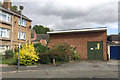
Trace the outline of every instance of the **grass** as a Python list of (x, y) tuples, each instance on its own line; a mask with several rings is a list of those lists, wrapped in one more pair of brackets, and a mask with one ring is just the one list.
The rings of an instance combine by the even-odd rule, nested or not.
[(16, 60), (13, 58), (7, 59), (6, 60), (3, 56), (2, 61), (1, 63), (4, 64), (12, 65), (16, 65)]

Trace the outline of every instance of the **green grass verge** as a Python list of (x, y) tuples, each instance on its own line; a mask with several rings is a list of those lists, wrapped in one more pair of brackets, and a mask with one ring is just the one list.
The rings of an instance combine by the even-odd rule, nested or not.
[(4, 64), (12, 65), (16, 65), (16, 60), (14, 58), (6, 59), (3, 58), (1, 63)]

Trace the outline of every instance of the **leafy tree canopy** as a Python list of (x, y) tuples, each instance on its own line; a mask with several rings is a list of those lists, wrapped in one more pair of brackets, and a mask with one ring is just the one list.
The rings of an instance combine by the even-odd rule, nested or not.
[(2, 2), (0, 2), (0, 6), (2, 6)]
[(11, 2), (10, 7), (11, 9), (16, 11), (20, 13), (22, 12), (19, 10), (18, 11), (18, 6), (14, 5), (12, 7), (12, 3)]
[(42, 25), (35, 25), (33, 28), (34, 31), (35, 29), (36, 34), (48, 34), (46, 33), (50, 31), (50, 28), (46, 27), (45, 27)]

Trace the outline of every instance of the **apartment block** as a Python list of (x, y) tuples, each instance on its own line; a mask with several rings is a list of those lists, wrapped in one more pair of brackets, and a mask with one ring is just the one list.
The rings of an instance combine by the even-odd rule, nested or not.
[[(20, 19), (21, 21), (20, 15), (22, 14), (16, 11), (11, 9), (10, 6), (10, 0), (4, 0), (4, 2), (2, 6), (0, 6), (0, 53), (4, 53), (4, 51), (10, 49), (14, 49), (16, 45), (17, 47), (19, 43), (20, 25)], [(24, 15), (22, 15), (22, 19), (21, 26), (22, 24), (21, 29), (21, 38), (20, 40), (21, 44), (27, 43), (31, 42), (31, 22), (33, 21)]]

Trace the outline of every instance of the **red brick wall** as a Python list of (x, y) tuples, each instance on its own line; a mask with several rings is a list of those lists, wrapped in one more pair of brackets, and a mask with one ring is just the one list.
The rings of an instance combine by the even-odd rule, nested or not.
[(107, 38), (107, 34), (106, 31), (103, 31), (99, 32), (93, 32), (79, 33), (66, 33), (62, 34), (64, 33), (60, 34), (62, 33), (58, 34), (50, 34), (50, 41), (49, 46), (51, 47), (55, 44), (59, 44), (63, 42), (67, 42), (73, 46), (76, 47), (76, 51), (80, 54), (82, 60), (83, 59), (87, 59), (87, 41), (103, 41), (103, 59), (106, 60), (107, 60), (107, 45), (106, 47), (107, 43), (106, 45)]

